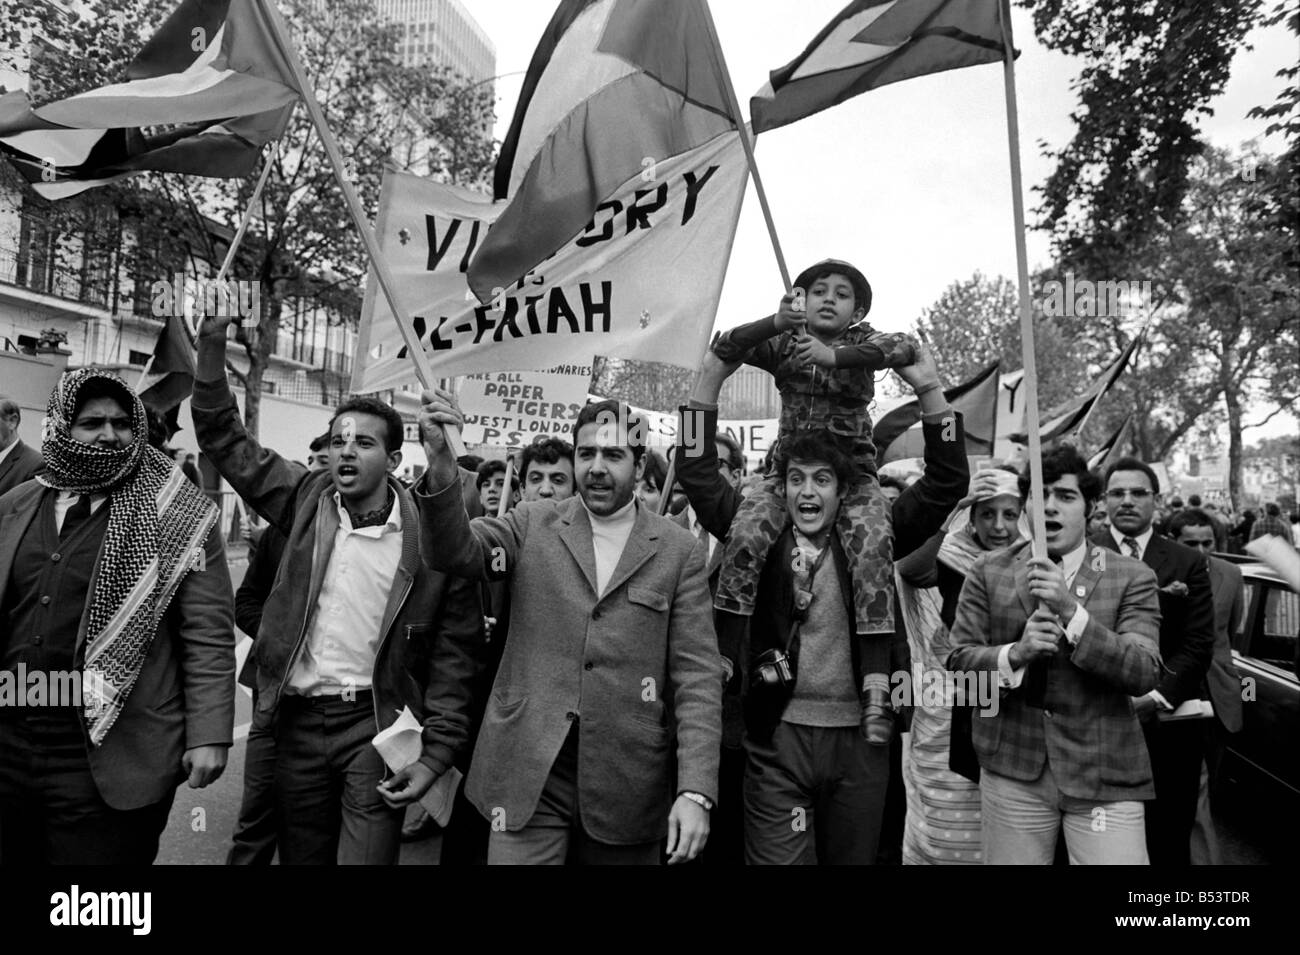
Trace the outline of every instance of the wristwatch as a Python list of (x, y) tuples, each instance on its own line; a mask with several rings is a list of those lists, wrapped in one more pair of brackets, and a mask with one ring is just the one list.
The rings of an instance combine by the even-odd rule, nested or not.
[(682, 791), (679, 795), (688, 799), (696, 803), (702, 807), (707, 811), (711, 811), (714, 805), (712, 800), (702, 794), (691, 791)]

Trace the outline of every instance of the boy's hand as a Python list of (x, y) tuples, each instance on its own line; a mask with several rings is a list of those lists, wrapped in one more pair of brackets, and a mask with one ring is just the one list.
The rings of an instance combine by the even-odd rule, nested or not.
[(781, 302), (775, 317), (776, 328), (780, 331), (784, 331), (803, 327), (807, 314), (802, 310), (796, 311), (794, 307), (796, 299), (803, 300), (802, 290), (795, 288), (782, 297)]
[(802, 361), (829, 368), (835, 367), (836, 363), (835, 354), (833, 349), (816, 338), (803, 332), (796, 342), (796, 351)]

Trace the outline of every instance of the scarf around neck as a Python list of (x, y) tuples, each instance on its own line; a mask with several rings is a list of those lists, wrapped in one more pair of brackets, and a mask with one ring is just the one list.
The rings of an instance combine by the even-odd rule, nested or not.
[[(204, 544), (217, 519), (217, 509), (171, 460), (147, 443), (147, 420), (142, 402), (123, 380), (110, 371), (89, 367), (65, 373), (50, 396), (43, 434), (42, 452), (48, 469), (36, 479), (49, 488), (83, 494), (109, 494), (109, 522), (86, 603), (86, 647), (82, 689), (84, 714), (92, 744), (99, 746), (116, 720), (138, 678), (162, 617), (187, 572), (202, 568)], [(106, 381), (114, 385), (132, 421), (133, 440), (117, 450), (84, 444), (70, 435), (79, 393), (91, 381)]]

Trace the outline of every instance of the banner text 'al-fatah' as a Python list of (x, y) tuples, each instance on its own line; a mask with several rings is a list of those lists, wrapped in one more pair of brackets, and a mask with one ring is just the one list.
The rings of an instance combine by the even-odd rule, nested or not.
[[(593, 354), (697, 367), (711, 331), (747, 179), (747, 167), (738, 134), (728, 132), (695, 149), (660, 162), (647, 156), (641, 173), (600, 205), (593, 220), (566, 246), (512, 286), (498, 290), (491, 304), (481, 306), (467, 286), (466, 271), (477, 247), (503, 207), (473, 192), (386, 169), (377, 226), (381, 245), (396, 282), (395, 294), (409, 315), (436, 375), (446, 376), (549, 367), (571, 362), (587, 364)], [(414, 372), (399, 331), (372, 272), (368, 281), (351, 388), (355, 392), (372, 392), (412, 382)]]

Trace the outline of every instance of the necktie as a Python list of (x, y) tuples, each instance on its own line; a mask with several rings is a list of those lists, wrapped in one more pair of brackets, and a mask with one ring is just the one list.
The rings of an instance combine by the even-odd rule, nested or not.
[(1126, 555), (1140, 560), (1140, 555), (1137, 541), (1131, 537), (1124, 537), (1121, 543)]
[(63, 524), (59, 535), (60, 539), (66, 538), (81, 524), (91, 516), (91, 500), (89, 495), (83, 493), (65, 514)]

